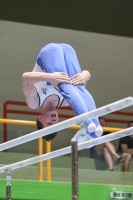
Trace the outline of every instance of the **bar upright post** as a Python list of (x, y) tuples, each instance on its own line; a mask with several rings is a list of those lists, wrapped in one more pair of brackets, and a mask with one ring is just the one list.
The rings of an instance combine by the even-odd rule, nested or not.
[(78, 200), (78, 147), (77, 142), (74, 138), (71, 140), (71, 144), (72, 160), (72, 200)]
[(7, 177), (6, 190), (6, 200), (11, 200), (11, 182), (10, 184), (11, 178), (11, 171), (9, 170), (7, 170)]
[(78, 140), (81, 136), (85, 136), (86, 134), (85, 123), (83, 124), (81, 124), (81, 128), (75, 135), (71, 140), (71, 150), (72, 166), (72, 200), (78, 200)]

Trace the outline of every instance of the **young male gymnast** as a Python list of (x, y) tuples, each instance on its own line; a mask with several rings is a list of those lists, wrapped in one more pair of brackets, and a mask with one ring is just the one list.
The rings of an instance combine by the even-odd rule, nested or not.
[[(93, 98), (89, 92), (85, 88), (86, 83), (90, 80), (91, 74), (87, 71), (81, 71), (81, 70), (76, 53), (73, 48), (69, 45), (60, 43), (58, 44), (54, 43), (50, 43), (43, 47), (40, 51), (37, 57), (36, 61), (35, 66), (32, 72), (27, 72), (23, 73), (22, 78), (22, 89), (24, 94), (26, 98), (26, 102), (29, 108), (34, 109), (40, 109), (40, 114), (37, 119), (37, 128), (39, 129), (47, 127), (52, 125), (58, 123), (58, 114), (55, 107), (66, 106), (70, 105), (77, 115), (79, 115), (96, 109), (95, 103)], [(102, 129), (100, 125), (97, 117), (87, 121), (86, 126), (86, 136), (80, 138), (79, 142), (98, 137), (102, 135)], [(48, 141), (54, 138), (57, 133), (54, 133), (43, 137)]]

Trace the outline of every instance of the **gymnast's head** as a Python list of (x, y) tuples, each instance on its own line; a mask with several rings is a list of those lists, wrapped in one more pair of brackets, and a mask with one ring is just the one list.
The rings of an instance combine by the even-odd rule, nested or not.
[[(55, 124), (58, 123), (58, 112), (57, 114), (56, 108), (55, 108), (51, 105), (52, 106), (45, 108), (47, 107), (42, 107), (40, 111), (41, 111), (39, 116), (37, 117), (36, 126), (38, 130), (42, 129)], [(44, 140), (49, 141), (55, 138), (57, 134), (57, 132), (53, 133), (43, 137)]]

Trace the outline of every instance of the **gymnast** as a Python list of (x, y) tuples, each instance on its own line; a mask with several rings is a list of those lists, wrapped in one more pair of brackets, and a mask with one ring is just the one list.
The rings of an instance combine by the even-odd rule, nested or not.
[[(50, 43), (43, 47), (38, 54), (34, 68), (32, 72), (27, 72), (23, 73), (22, 78), (22, 89), (26, 99), (26, 102), (29, 108), (34, 109), (40, 110), (40, 114), (37, 119), (37, 128), (38, 130), (52, 125), (58, 123), (58, 114), (55, 107), (66, 106), (71, 106), (75, 113), (79, 115), (96, 109), (95, 103), (93, 98), (89, 92), (85, 88), (87, 81), (89, 81), (91, 76), (89, 72), (85, 70), (81, 72), (81, 70), (76, 53), (70, 45), (62, 43), (57, 44), (55, 43)], [(80, 137), (79, 142), (85, 141), (89, 139), (96, 138), (102, 135), (102, 129), (100, 125), (97, 117), (87, 121), (85, 125), (86, 127), (86, 136)], [(45, 140), (50, 141), (55, 137), (57, 133), (54, 133), (43, 137)]]

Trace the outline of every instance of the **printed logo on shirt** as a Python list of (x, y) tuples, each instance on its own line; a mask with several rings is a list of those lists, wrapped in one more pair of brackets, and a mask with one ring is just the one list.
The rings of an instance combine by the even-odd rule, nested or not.
[(47, 89), (43, 88), (41, 88), (41, 89), (44, 95), (45, 94), (46, 96), (47, 92)]

